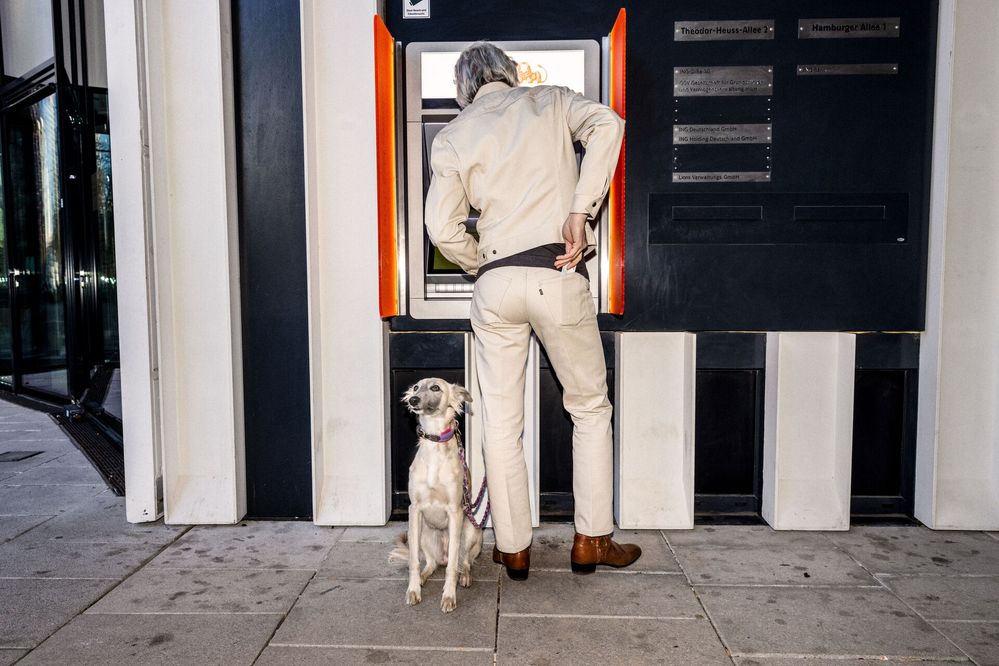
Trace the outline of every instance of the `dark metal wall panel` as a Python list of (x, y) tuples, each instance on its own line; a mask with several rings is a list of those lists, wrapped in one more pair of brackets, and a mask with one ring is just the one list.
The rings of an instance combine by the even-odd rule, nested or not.
[[(609, 31), (619, 6), (628, 5), (627, 83), (629, 96), (627, 139), (626, 309), (624, 317), (600, 316), (604, 330), (812, 330), (913, 331), (923, 328), (931, 121), (937, 5), (936, 0), (718, 0), (708, 3), (697, 0), (582, 0), (567, 11), (564, 2), (517, 0), (468, 4), (457, 0), (435, 0), (431, 19), (403, 20), (401, 3), (388, 3), (388, 26), (401, 42), (486, 39), (599, 39)], [(719, 183), (673, 183), (673, 123), (750, 122), (772, 122), (773, 138), (768, 154), (773, 158), (771, 182)], [(673, 67), (772, 65), (774, 95), (757, 98), (674, 98)], [(900, 17), (900, 37), (873, 39), (798, 39), (799, 18)], [(674, 21), (745, 19), (774, 19), (774, 40), (673, 42)], [(696, 198), (699, 206), (717, 196), (729, 208), (761, 208), (761, 219), (688, 219), (672, 217), (674, 206), (686, 210)], [(896, 63), (896, 73), (798, 76), (799, 64)], [(709, 167), (717, 161), (720, 146), (681, 146), (680, 159)], [(757, 149), (740, 145), (727, 152), (741, 165), (756, 158)], [(401, 317), (392, 328), (428, 326)], [(870, 219), (872, 210), (884, 207), (883, 218)]]
[(308, 329), (299, 3), (294, 0), (236, 1), (232, 3), (235, 90), (236, 94), (240, 268), (248, 515), (252, 517), (309, 518), (312, 514), (312, 489), (308, 356)]

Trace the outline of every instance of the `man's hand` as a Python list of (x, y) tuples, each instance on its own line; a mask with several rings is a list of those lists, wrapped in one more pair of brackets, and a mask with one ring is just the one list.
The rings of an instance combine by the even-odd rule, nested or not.
[(582, 258), (583, 252), (586, 247), (584, 228), (587, 218), (586, 213), (570, 213), (562, 226), (562, 235), (565, 242), (565, 253), (556, 257), (555, 267), (560, 269), (564, 267), (572, 268), (576, 266)]

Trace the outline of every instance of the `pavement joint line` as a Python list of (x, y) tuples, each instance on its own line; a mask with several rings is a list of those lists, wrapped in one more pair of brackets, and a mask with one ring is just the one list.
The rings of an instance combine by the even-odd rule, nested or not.
[(499, 627), (500, 617), (502, 581), (502, 577), (501, 576), (496, 579), (495, 613), (496, 612), (495, 620), (493, 624), (494, 634), (493, 650), (494, 654), (493, 661), (495, 666), (497, 660), (498, 650)]
[[(263, 645), (250, 663), (255, 664), (260, 658), (264, 650), (270, 645), (272, 640), (280, 628), (287, 619), (290, 612), (301, 599), (305, 591), (309, 586), (317, 577), (317, 572), (313, 571), (312, 575), (303, 584), (295, 598), (284, 612), (280, 613), (281, 617), (275, 625)], [(330, 551), (326, 551), (327, 557)]]
[(57, 576), (0, 576), (0, 581), (5, 580), (110, 580), (117, 581), (122, 579), (114, 577), (87, 577)]
[(832, 660), (852, 661), (861, 660), (883, 661), (892, 660), (901, 660), (914, 663), (931, 663), (936, 662), (959, 663), (966, 663), (971, 660), (964, 657), (925, 657), (920, 655), (850, 654), (793, 653), (744, 653), (740, 652), (733, 655), (741, 658), (764, 659), (776, 658), (805, 660), (818, 658)]
[[(47, 514), (47, 519), (29, 527), (18, 533), (4, 540), (0, 540), (0, 544), (6, 543), (22, 536), (46, 523), (60, 514)], [(5, 517), (5, 514), (0, 514), (0, 517)]]
[(287, 613), (280, 611), (199, 611), (195, 610), (187, 611), (91, 611), (87, 608), (82, 614), (90, 616), (102, 615), (115, 616), (134, 615), (139, 616), (162, 615), (278, 615), (283, 616)]
[[(384, 581), (408, 581), (408, 577), (402, 576), (373, 576), (351, 575), (341, 575), (334, 571), (317, 571), (316, 573), (318, 578), (334, 578), (340, 580), (361, 580)], [(495, 582), (495, 578), (473, 578), (471, 582), (477, 582), (488, 583)], [(433, 582), (443, 581), (443, 578), (428, 578), (424, 585)]]
[(957, 573), (919, 572), (905, 572), (903, 573), (875, 573), (871, 574), (876, 578), (887, 577), (925, 577), (948, 578), (999, 578), (999, 573)]
[(58, 486), (62, 487), (67, 486), (91, 486), (97, 484), (91, 483), (63, 482), (39, 483), (8, 483), (4, 481), (0, 481), (0, 485), (4, 486), (13, 487), (38, 486)]
[(752, 588), (793, 588), (816, 589), (880, 589), (884, 586), (879, 585), (857, 584), (833, 584), (829, 583), (817, 584), (763, 583), (691, 583), (695, 587), (729, 587)]
[(935, 618), (927, 618), (926, 622), (937, 623), (976, 624), (999, 624), (999, 620), (966, 619), (949, 619), (943, 618), (939, 619)]
[(674, 620), (695, 621), (702, 619), (694, 616), (666, 616), (644, 615), (615, 615), (593, 614), (572, 614), (550, 613), (509, 613), (499, 613), (500, 617), (521, 618), (543, 618), (612, 620)]
[(313, 648), (333, 648), (386, 650), (399, 651), (439, 651), (462, 652), (474, 652), (493, 653), (495, 649), (486, 647), (438, 646), (411, 646), (389, 645), (343, 644), (285, 643), (269, 643), (267, 647)]
[(676, 551), (673, 546), (669, 541), (664, 531), (660, 530), (659, 533), (673, 557), (680, 570), (683, 574), (692, 593), (700, 606), (730, 661), (735, 664), (733, 652), (723, 637), (716, 622), (709, 612), (702, 600), (698, 592), (678, 557)]
[(166, 566), (145, 564), (141, 567), (151, 571), (166, 570), (215, 571), (237, 571), (241, 570), (252, 571), (269, 571), (273, 572), (282, 571), (294, 571), (311, 572), (315, 573), (317, 570), (313, 568), (261, 567), (225, 566)]
[[(592, 573), (600, 576), (600, 574), (617, 575), (644, 576), (666, 576), (671, 575), (682, 576), (684, 573), (677, 571), (634, 571), (610, 569), (598, 569)], [(549, 568), (531, 567), (531, 572), (548, 573), (571, 573), (571, 568)]]
[(928, 621), (925, 616), (893, 590), (882, 580), (879, 578), (855, 556), (837, 543), (833, 541), (831, 537), (827, 537), (834, 548), (844, 553), (853, 560), (859, 566), (870, 574), (874, 580), (890, 594), (896, 598), (902, 605), (909, 609), (918, 617), (935, 631), (970, 661), (974, 661), (970, 655), (953, 640)]

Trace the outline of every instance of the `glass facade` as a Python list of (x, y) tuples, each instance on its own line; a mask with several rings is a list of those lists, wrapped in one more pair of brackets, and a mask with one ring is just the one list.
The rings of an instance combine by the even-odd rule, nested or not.
[(90, 38), (103, 34), (103, 7), (100, 0), (0, 0), (3, 76), (0, 85), (0, 251), (0, 388), (62, 402), (81, 396), (102, 366), (116, 366), (119, 359), (107, 91), (92, 84), (106, 85), (103, 41)]

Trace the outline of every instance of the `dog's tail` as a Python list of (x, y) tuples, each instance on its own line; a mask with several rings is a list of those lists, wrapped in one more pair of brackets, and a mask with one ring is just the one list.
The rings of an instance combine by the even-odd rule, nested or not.
[(388, 562), (408, 562), (409, 557), (408, 540), (408, 535), (404, 533), (399, 535), (395, 541), (395, 548), (388, 554)]

